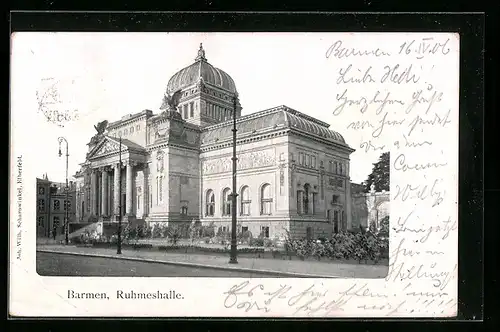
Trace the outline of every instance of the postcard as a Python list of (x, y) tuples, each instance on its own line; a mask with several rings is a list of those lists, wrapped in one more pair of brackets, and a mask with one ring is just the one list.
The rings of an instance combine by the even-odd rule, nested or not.
[(119, 33), (19, 32), (11, 35), (11, 81), (9, 306), (11, 315), (21, 317), (451, 317), (457, 316), (458, 204), (459, 34), (445, 33)]

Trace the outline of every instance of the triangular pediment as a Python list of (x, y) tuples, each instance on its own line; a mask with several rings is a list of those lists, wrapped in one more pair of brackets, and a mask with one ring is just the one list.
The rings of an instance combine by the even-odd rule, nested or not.
[[(116, 153), (120, 151), (120, 143), (115, 140), (109, 137), (104, 137), (101, 142), (99, 142), (89, 154), (87, 159), (91, 159), (100, 157)], [(128, 149), (128, 147), (124, 144), (121, 145), (121, 151), (125, 153)]]

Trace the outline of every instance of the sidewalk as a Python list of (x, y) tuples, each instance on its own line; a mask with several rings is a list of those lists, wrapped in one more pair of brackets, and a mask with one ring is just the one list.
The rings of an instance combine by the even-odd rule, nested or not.
[(294, 261), (274, 259), (248, 258), (238, 258), (238, 264), (228, 264), (229, 256), (215, 255), (186, 254), (162, 252), (153, 250), (147, 251), (122, 250), (122, 255), (117, 255), (115, 249), (95, 248), (88, 248), (72, 246), (56, 245), (37, 245), (37, 251), (62, 253), (118, 259), (138, 260), (159, 263), (217, 269), (226, 269), (249, 272), (253, 271), (283, 277), (315, 277), (323, 278), (327, 277), (340, 278), (383, 278), (387, 275), (388, 267), (383, 265), (359, 265), (325, 262), (303, 261)]

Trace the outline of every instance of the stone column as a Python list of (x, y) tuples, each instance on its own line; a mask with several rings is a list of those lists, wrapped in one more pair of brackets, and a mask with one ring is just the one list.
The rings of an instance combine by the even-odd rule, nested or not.
[(102, 180), (102, 186), (101, 195), (102, 193), (101, 200), (101, 211), (102, 215), (108, 215), (108, 196), (107, 198), (108, 192), (108, 176), (107, 169), (103, 168), (101, 172)]
[(127, 215), (131, 215), (133, 210), (133, 200), (132, 196), (133, 192), (132, 193), (133, 185), (133, 180), (132, 176), (133, 170), (133, 165), (131, 161), (127, 161), (126, 176), (126, 213)]
[(92, 215), (97, 215), (96, 206), (97, 185), (97, 171), (94, 169), (92, 169), (91, 174), (91, 194), (90, 201), (91, 207), (90, 211)]
[(117, 162), (114, 167), (114, 213), (115, 217), (118, 217), (120, 213), (120, 190), (121, 180), (120, 182), (121, 176), (121, 165)]

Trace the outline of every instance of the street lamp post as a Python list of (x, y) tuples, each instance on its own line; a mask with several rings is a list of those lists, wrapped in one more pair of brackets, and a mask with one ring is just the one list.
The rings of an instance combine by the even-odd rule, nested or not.
[(59, 146), (59, 157), (61, 157), (62, 156), (61, 145), (64, 141), (66, 145), (66, 176), (65, 197), (65, 225), (64, 223), (65, 231), (65, 244), (67, 245), (69, 242), (69, 202), (68, 195), (69, 191), (68, 182), (68, 167), (69, 151), (69, 147), (68, 142), (64, 137), (60, 137), (58, 138)]
[[(119, 164), (118, 166), (120, 170), (119, 175), (120, 173), (120, 177), (118, 180), (118, 188), (119, 192), (118, 197), (119, 201), (118, 208), (118, 224), (117, 245), (117, 253), (118, 255), (122, 254), (121, 231), (122, 233), (121, 227), (122, 229), (122, 206), (121, 202), (122, 196), (121, 173), (122, 153), (122, 138), (120, 134), (119, 137)], [(117, 176), (117, 174), (114, 175)]]
[(236, 120), (237, 112), (236, 107), (237, 95), (235, 94), (233, 101), (233, 130), (232, 128), (233, 136), (233, 146), (232, 169), (232, 210), (231, 208), (232, 216), (231, 244), (230, 259), (229, 263), (233, 264), (237, 264), (237, 251), (236, 226), (237, 228), (236, 211), (237, 200), (236, 177), (237, 161), (236, 152), (236, 131), (237, 133), (236, 124)]

